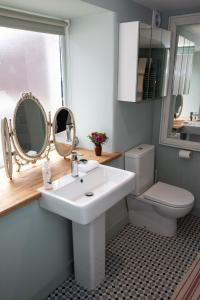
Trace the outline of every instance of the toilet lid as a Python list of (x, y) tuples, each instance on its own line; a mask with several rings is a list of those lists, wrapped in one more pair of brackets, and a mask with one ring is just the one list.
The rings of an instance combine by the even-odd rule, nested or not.
[(190, 205), (194, 202), (194, 198), (193, 194), (186, 190), (178, 187), (160, 182), (159, 182), (154, 185), (145, 193), (144, 194), (144, 198), (167, 206), (174, 207), (185, 207)]

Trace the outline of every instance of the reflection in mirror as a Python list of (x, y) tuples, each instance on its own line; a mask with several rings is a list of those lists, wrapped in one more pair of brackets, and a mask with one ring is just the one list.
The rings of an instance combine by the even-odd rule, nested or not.
[(7, 118), (3, 118), (1, 121), (1, 137), (3, 154), (5, 171), (8, 178), (12, 179), (13, 168), (12, 161), (12, 150), (11, 146), (9, 130)]
[(24, 95), (20, 100), (15, 110), (13, 124), (14, 122), (14, 135), (17, 147), (24, 156), (30, 158), (35, 158), (40, 156), (45, 150), (47, 146), (48, 134), (48, 125), (46, 115), (44, 110), (38, 100), (30, 93)]
[(75, 133), (75, 125), (74, 118), (72, 113), (69, 109), (65, 107), (61, 107), (56, 113), (54, 118), (53, 125), (53, 137), (55, 146), (57, 151), (61, 156), (65, 157), (69, 155), (72, 151), (74, 147)]
[(169, 31), (159, 28), (153, 28), (146, 24), (140, 22), (140, 32), (138, 60), (137, 88), (137, 101), (152, 99), (158, 98), (166, 96), (167, 92), (167, 87), (169, 71), (170, 44), (171, 35)]
[(191, 25), (185, 25), (177, 26), (176, 31), (176, 43), (175, 54), (176, 58), (175, 63), (171, 101), (171, 106), (168, 133), (168, 137), (179, 140), (185, 140), (189, 141), (200, 142), (200, 80), (199, 82), (200, 74), (200, 24), (195, 24)]

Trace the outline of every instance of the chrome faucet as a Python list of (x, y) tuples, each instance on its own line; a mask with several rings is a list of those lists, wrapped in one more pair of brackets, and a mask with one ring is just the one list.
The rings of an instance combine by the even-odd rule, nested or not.
[(71, 176), (74, 177), (78, 177), (78, 159), (77, 152), (72, 152), (71, 159)]

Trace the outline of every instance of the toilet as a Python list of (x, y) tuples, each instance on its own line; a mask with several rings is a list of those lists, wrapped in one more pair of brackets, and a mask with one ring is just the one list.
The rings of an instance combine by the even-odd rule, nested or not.
[(135, 187), (134, 188), (133, 193), (128, 195), (127, 198), (129, 213), (129, 222), (137, 226), (144, 227), (148, 230), (164, 236), (172, 236), (176, 234), (177, 226), (177, 219), (186, 215), (191, 211), (194, 203), (194, 197), (192, 193), (184, 189), (161, 182), (154, 183), (154, 166), (155, 148), (153, 145), (143, 144), (133, 148), (125, 153), (125, 169), (136, 173)]

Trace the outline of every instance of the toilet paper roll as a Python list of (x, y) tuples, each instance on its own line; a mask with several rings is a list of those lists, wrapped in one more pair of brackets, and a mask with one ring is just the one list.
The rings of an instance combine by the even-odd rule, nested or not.
[(184, 150), (180, 150), (179, 153), (179, 158), (184, 159), (191, 159), (191, 151)]

